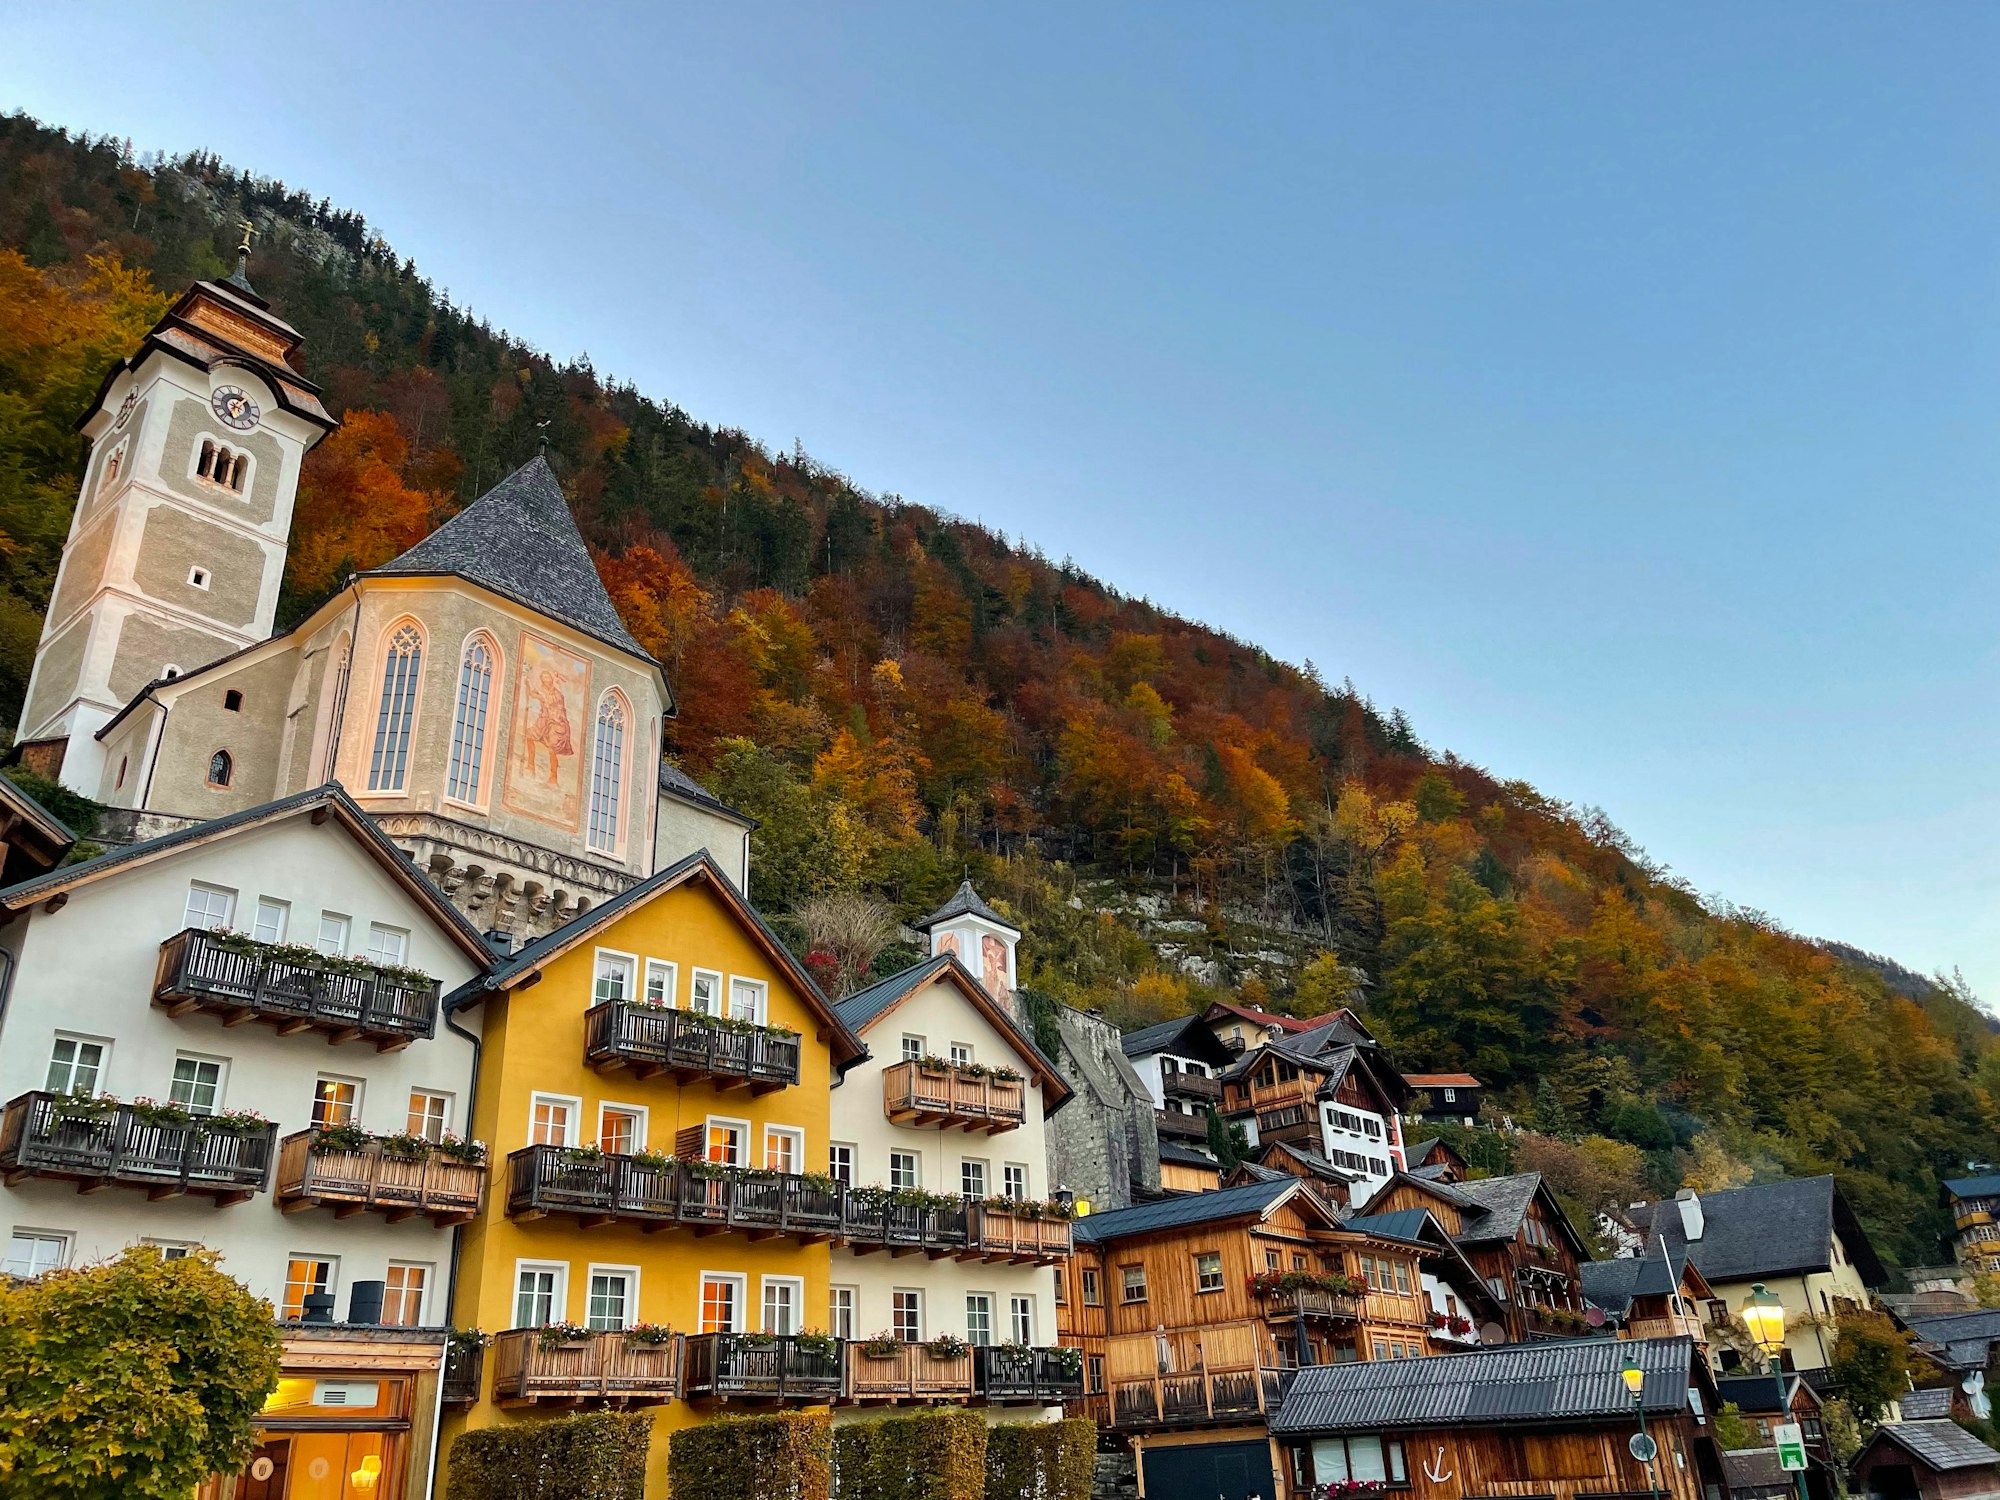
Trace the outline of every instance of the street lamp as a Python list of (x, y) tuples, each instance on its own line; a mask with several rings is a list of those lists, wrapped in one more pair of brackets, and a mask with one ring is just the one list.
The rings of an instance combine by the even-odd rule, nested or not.
[(1639, 1427), (1637, 1436), (1628, 1446), (1632, 1456), (1646, 1466), (1649, 1497), (1653, 1500), (1658, 1500), (1659, 1494), (1653, 1464), (1657, 1451), (1657, 1444), (1647, 1435), (1643, 1399), (1645, 1372), (1628, 1353), (1624, 1356), (1619, 1375), (1631, 1396)]
[[(1791, 1421), (1781, 1358), (1785, 1347), (1785, 1311), (1781, 1300), (1768, 1292), (1762, 1283), (1753, 1283), (1751, 1296), (1744, 1303), (1742, 1317), (1753, 1343), (1768, 1360), (1777, 1395), (1779, 1420), (1786, 1423)], [(1796, 1475), (1800, 1500), (1808, 1500), (1804, 1471)]]

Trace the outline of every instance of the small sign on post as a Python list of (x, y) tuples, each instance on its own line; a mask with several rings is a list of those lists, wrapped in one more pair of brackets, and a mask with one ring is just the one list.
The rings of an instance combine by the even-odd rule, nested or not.
[(1807, 1468), (1807, 1457), (1801, 1424), (1796, 1423), (1774, 1424), (1772, 1431), (1782, 1469), (1788, 1472), (1803, 1471)]
[(1634, 1433), (1628, 1440), (1628, 1450), (1634, 1460), (1642, 1464), (1649, 1464), (1657, 1457), (1658, 1447), (1656, 1440), (1650, 1434)]

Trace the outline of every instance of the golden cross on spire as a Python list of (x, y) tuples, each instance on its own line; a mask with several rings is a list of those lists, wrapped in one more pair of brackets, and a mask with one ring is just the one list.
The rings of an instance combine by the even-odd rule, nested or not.
[(239, 222), (239, 227), (242, 233), (242, 239), (238, 249), (239, 256), (246, 258), (251, 253), (252, 241), (255, 231), (255, 226), (253, 221), (246, 219)]

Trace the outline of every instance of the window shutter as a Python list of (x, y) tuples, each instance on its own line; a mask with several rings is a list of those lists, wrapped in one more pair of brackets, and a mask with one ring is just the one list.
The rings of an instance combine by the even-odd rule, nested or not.
[(683, 1159), (699, 1159), (706, 1155), (706, 1125), (690, 1125), (678, 1131), (675, 1141), (675, 1155)]

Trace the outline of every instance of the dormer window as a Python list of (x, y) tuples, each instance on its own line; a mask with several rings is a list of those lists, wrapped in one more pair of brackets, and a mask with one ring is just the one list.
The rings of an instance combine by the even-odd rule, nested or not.
[(249, 455), (209, 439), (203, 439), (196, 468), (196, 477), (204, 481), (235, 493), (242, 493), (249, 468)]

